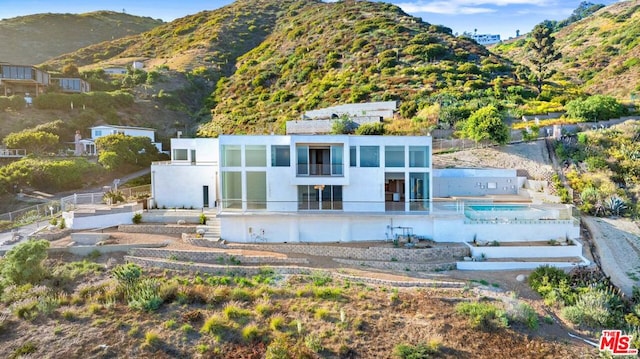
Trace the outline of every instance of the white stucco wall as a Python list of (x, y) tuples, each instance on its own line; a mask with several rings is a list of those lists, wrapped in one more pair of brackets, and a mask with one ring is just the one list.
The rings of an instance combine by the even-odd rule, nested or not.
[(202, 208), (203, 204), (203, 186), (209, 186), (209, 207), (214, 207), (215, 202), (218, 198), (217, 167), (212, 165), (191, 165), (187, 164), (179, 165), (161, 165), (152, 165), (151, 169), (152, 181), (152, 195), (155, 205), (159, 208)]
[(132, 218), (135, 213), (142, 213), (142, 210), (131, 212), (122, 212), (120, 213), (92, 216), (75, 217), (73, 212), (63, 212), (62, 216), (65, 220), (66, 226), (74, 230), (78, 230), (100, 228), (116, 226), (122, 224), (132, 224)]
[(341, 242), (383, 240), (392, 239), (395, 233), (402, 234), (402, 230), (396, 227), (412, 227), (414, 235), (424, 236), (428, 238), (432, 238), (433, 219), (423, 215), (400, 215), (396, 216), (386, 215), (346, 214), (339, 212), (332, 213), (301, 213), (265, 214), (254, 213), (248, 214), (223, 214), (219, 216), (221, 223), (221, 239), (237, 242), (286, 242), (290, 243), (305, 242)]

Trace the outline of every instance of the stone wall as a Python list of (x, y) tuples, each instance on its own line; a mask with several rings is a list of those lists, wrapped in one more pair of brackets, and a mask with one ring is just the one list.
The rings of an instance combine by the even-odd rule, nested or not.
[[(449, 288), (464, 288), (465, 282), (447, 281), (421, 280), (416, 279), (404, 281), (398, 281), (379, 278), (360, 277), (329, 271), (305, 267), (293, 266), (268, 267), (279, 275), (298, 275), (323, 274), (350, 280), (357, 283), (358, 282), (376, 285), (385, 285), (395, 287), (426, 287)], [(207, 273), (218, 275), (240, 275), (249, 276), (258, 274), (265, 268), (256, 266), (252, 267), (215, 265), (207, 264), (197, 264), (164, 260), (162, 259), (144, 258), (129, 256), (125, 256), (125, 260), (139, 265), (143, 267), (160, 268), (174, 270)]]
[(292, 264), (305, 264), (309, 261), (304, 258), (293, 258), (266, 256), (247, 256), (222, 252), (201, 251), (181, 250), (159, 249), (137, 248), (130, 251), (131, 255), (137, 257), (149, 257), (163, 259), (169, 259), (175, 261), (181, 261), (218, 264), (281, 264), (285, 263)]
[(192, 233), (196, 233), (196, 225), (187, 224), (183, 225), (171, 224), (164, 225), (152, 224), (143, 224), (129, 225), (119, 225), (117, 230), (121, 232), (132, 233), (138, 233), (161, 234), (171, 234)]
[(391, 261), (408, 262), (422, 262), (443, 260), (455, 258), (461, 258), (470, 255), (469, 248), (462, 244), (440, 245), (433, 248), (394, 248), (372, 247), (367, 248), (323, 245), (285, 244), (246, 245), (242, 247), (245, 249), (251, 249), (284, 253), (293, 253), (336, 258), (343, 258), (359, 260)]
[(446, 262), (409, 262), (387, 261), (377, 261), (355, 260), (350, 259), (334, 258), (333, 260), (340, 263), (352, 266), (359, 266), (364, 269), (368, 268), (385, 269), (393, 270), (398, 272), (403, 271), (407, 272), (420, 271), (428, 272), (432, 271), (451, 270), (456, 270), (456, 261)]

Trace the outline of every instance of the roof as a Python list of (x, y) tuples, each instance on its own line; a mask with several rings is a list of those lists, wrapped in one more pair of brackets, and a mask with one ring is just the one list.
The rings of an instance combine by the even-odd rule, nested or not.
[(96, 126), (90, 127), (90, 129), (101, 128), (111, 128), (125, 130), (140, 130), (153, 131), (155, 132), (156, 130), (152, 128), (138, 127), (130, 126), (110, 125), (98, 125), (100, 126)]

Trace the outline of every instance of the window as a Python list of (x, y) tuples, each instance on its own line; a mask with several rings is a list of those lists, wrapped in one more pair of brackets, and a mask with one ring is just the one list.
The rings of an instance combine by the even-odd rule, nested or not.
[(429, 173), (409, 173), (410, 189), (410, 210), (415, 211), (425, 211), (429, 209)]
[(267, 193), (266, 176), (266, 172), (246, 172), (247, 190), (247, 209), (266, 209)]
[(379, 167), (379, 146), (360, 146), (360, 167)]
[(271, 148), (271, 167), (290, 167), (290, 146), (286, 145), (272, 145)]
[(330, 175), (343, 175), (343, 145), (332, 145), (330, 149), (331, 161), (331, 170)]
[(102, 135), (102, 130), (94, 130), (94, 137), (101, 137)]
[(301, 186), (298, 186), (298, 210), (342, 210), (342, 186), (320, 185), (310, 186), (305, 185)]
[(180, 161), (187, 161), (188, 159), (188, 153), (187, 149), (174, 149), (173, 152), (173, 160)]
[(222, 207), (227, 208), (242, 209), (242, 189), (241, 172), (222, 172)]
[(308, 150), (308, 146), (298, 146), (297, 149), (297, 174), (302, 175), (308, 175), (309, 173)]
[(356, 155), (357, 153), (356, 146), (351, 146), (350, 149), (350, 167), (356, 167), (357, 165), (357, 160)]
[(266, 167), (266, 146), (262, 145), (246, 145), (245, 148), (245, 159), (247, 167)]
[(404, 156), (404, 146), (385, 146), (385, 167), (405, 167)]
[(240, 145), (224, 145), (222, 151), (222, 166), (227, 167), (237, 167), (241, 166), (241, 150)]
[(429, 146), (409, 146), (409, 162), (410, 160), (409, 167), (429, 167), (429, 160), (428, 156), (429, 152)]

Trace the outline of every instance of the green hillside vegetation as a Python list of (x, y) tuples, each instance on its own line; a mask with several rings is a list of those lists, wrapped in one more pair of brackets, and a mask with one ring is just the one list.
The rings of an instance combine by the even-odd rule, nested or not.
[[(640, 90), (637, 80), (640, 75), (640, 14), (640, 0), (618, 2), (601, 9), (588, 17), (564, 27), (554, 34), (557, 48), (563, 56), (552, 65), (556, 72), (553, 79), (561, 85), (566, 81), (579, 86), (585, 93), (610, 95), (622, 100), (629, 100), (632, 94), (637, 94)], [(531, 39), (525, 37), (491, 47), (493, 52), (511, 59), (515, 62), (528, 63), (527, 58), (526, 43)]]
[(127, 62), (131, 59), (151, 60), (151, 67), (162, 66), (183, 72), (187, 72), (202, 68), (200, 76), (212, 76), (217, 81), (216, 74), (221, 73), (228, 76), (233, 70), (236, 58), (260, 44), (272, 30), (277, 20), (290, 6), (295, 7), (314, 1), (288, 0), (280, 1), (258, 0), (240, 0), (214, 11), (204, 11), (178, 19), (135, 36), (97, 44), (45, 62), (47, 66), (60, 69), (67, 63), (73, 63), (82, 69), (99, 67), (109, 63), (116, 63), (120, 60)]
[[(239, 59), (234, 75), (220, 80), (213, 98), (215, 105), (212, 122), (201, 129), (201, 134), (211, 136), (221, 133), (254, 133), (283, 132), (285, 120), (298, 118), (303, 111), (341, 103), (398, 100), (403, 102), (400, 112), (405, 121), (414, 119), (416, 123), (401, 123), (387, 127), (394, 133), (418, 132), (434, 124), (439, 110), (427, 107), (445, 102), (461, 112), (460, 116), (453, 115), (452, 122), (493, 100), (492, 84), (498, 83), (499, 92), (510, 85), (516, 85), (514, 70), (508, 62), (492, 55), (483, 47), (468, 39), (454, 37), (449, 28), (429, 24), (406, 14), (395, 5), (373, 2), (347, 2), (311, 4), (291, 13), (280, 21), (273, 32), (262, 44)], [(456, 101), (473, 98), (480, 102), (457, 107)], [(514, 89), (517, 95), (527, 91), (523, 88)], [(436, 98), (438, 94), (447, 94), (446, 99)]]
[(16, 64), (35, 65), (60, 55), (100, 42), (113, 40), (147, 31), (163, 23), (163, 21), (150, 18), (109, 11), (100, 11), (81, 14), (55, 14), (49, 13), (24, 16), (0, 20), (0, 61)]
[(575, 192), (574, 196), (577, 204), (583, 212), (599, 216), (610, 215), (637, 218), (640, 211), (638, 204), (640, 197), (640, 146), (637, 142), (640, 138), (640, 124), (636, 121), (630, 121), (608, 129), (579, 133), (575, 142), (559, 142), (556, 146), (556, 153), (563, 160), (572, 164), (566, 174), (569, 183)]

